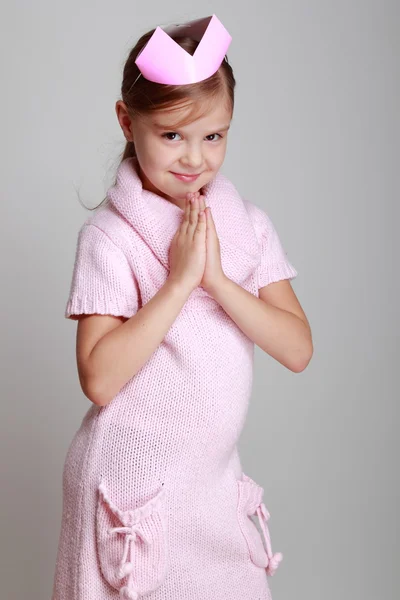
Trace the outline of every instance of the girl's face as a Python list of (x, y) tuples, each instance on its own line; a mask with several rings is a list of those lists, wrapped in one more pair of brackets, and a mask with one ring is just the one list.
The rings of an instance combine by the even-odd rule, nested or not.
[[(185, 126), (177, 128), (172, 123), (184, 120), (189, 108), (172, 111), (158, 111), (151, 115), (135, 117), (131, 120), (123, 108), (117, 109), (118, 118), (126, 137), (130, 133), (135, 145), (136, 154), (140, 167), (140, 175), (144, 189), (154, 192), (178, 205), (183, 209), (187, 192), (197, 192), (214, 177), (224, 161), (227, 145), (227, 136), (232, 116), (231, 110), (226, 106), (226, 102), (214, 102), (214, 104), (206, 114)], [(198, 175), (197, 179), (187, 180), (177, 178), (175, 174)], [(128, 131), (126, 118), (130, 120)]]

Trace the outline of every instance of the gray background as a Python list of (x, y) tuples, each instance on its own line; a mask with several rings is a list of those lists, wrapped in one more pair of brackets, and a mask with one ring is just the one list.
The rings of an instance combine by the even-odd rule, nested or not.
[(72, 271), (77, 231), (88, 214), (79, 203), (75, 189), (79, 187), (84, 203), (93, 207), (100, 202), (114, 174), (124, 142), (113, 108), (119, 92), (123, 63), (131, 46), (146, 29), (216, 13), (234, 37), (228, 55), (238, 81), (236, 108), (224, 170), (242, 194), (268, 211), (299, 277), (292, 283), (312, 326), (315, 357), (303, 373), (292, 373), (256, 347), (254, 394), (240, 445), (243, 469), (264, 486), (273, 550), (284, 553), (284, 560), (270, 584), (274, 600), (394, 600), (400, 593), (396, 572), (399, 559), (398, 394), (395, 389), (399, 337), (397, 263), (399, 140), (399, 4), (393, 1), (206, 1), (192, 6), (185, 2), (82, 1), (5, 2), (1, 9), (1, 236), (2, 248), (1, 339), (1, 518), (0, 595), (3, 600), (50, 600), (61, 514), (61, 473), (66, 450), (90, 403), (80, 391), (75, 362), (75, 323), (63, 319)]

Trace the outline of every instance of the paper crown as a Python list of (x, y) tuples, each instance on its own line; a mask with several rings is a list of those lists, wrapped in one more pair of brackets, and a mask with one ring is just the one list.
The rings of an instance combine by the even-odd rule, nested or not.
[[(189, 84), (201, 81), (211, 76), (217, 71), (221, 64), (232, 39), (228, 32), (216, 16), (202, 18), (179, 25), (175, 25), (162, 29), (158, 26), (153, 34), (138, 56), (135, 61), (142, 75), (148, 80), (162, 84), (179, 85)], [(178, 34), (184, 36), (188, 36), (199, 43), (193, 55), (190, 54), (169, 36)]]

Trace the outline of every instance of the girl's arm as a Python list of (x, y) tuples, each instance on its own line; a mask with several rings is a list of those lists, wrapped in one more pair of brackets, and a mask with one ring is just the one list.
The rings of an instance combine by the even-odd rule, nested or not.
[(189, 288), (182, 283), (168, 279), (160, 289), (146, 304), (129, 319), (107, 315), (85, 315), (79, 320), (77, 335), (77, 357), (79, 377), (84, 394), (96, 405), (104, 406), (111, 402), (124, 385), (140, 370), (162, 341), (181, 310), (191, 292)]
[(287, 279), (272, 283), (260, 289), (258, 298), (225, 276), (218, 284), (212, 292), (214, 298), (247, 336), (263, 350), (293, 372), (300, 372), (305, 369), (313, 354), (313, 346), (310, 326), (290, 283)]

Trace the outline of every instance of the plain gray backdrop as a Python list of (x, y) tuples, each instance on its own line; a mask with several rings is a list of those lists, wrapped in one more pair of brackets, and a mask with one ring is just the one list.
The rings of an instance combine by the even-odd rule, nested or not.
[(61, 515), (61, 477), (66, 450), (90, 403), (79, 387), (75, 355), (76, 322), (64, 320), (78, 229), (89, 214), (79, 203), (76, 187), (89, 207), (99, 204), (114, 175), (125, 142), (114, 112), (125, 58), (139, 36), (152, 27), (216, 14), (234, 38), (228, 53), (237, 81), (236, 107), (223, 171), (244, 196), (262, 207), (271, 216), (288, 256), (299, 273), (292, 285), (311, 323), (315, 353), (306, 371), (295, 375), (256, 347), (253, 396), (239, 447), (244, 470), (264, 486), (273, 550), (283, 552), (284, 560), (270, 583), (274, 600), (394, 600), (400, 597), (398, 578), (399, 548), (398, 395), (399, 335), (398, 297), (399, 149), (399, 4), (394, 1), (296, 0), (186, 3), (181, 0), (149, 2), (119, 1), (3, 1), (1, 8), (1, 239), (2, 243), (1, 328), (1, 502), (0, 595), (2, 600), (50, 600)]

